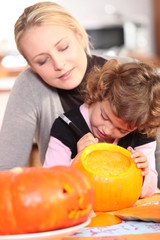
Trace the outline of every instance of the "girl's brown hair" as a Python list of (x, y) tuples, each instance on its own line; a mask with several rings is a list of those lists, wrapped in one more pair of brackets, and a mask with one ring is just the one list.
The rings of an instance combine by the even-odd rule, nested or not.
[(117, 60), (113, 59), (108, 61), (107, 61), (101, 69), (96, 68), (89, 74), (87, 82), (86, 91), (86, 95), (85, 102), (90, 105), (98, 101), (100, 102), (103, 101), (108, 100), (110, 104), (114, 114), (119, 118), (127, 122), (128, 122), (129, 127), (137, 127), (137, 130), (142, 133), (145, 133), (149, 136), (155, 136), (160, 125), (160, 77), (156, 71), (156, 69), (149, 65), (144, 63), (136, 62), (120, 64)]

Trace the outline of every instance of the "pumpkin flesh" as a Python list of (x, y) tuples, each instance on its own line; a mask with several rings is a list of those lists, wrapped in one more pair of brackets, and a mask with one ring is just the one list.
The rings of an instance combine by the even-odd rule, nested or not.
[(111, 213), (105, 212), (97, 212), (96, 211), (95, 216), (92, 217), (91, 220), (90, 224), (86, 227), (102, 227), (114, 225), (121, 223), (123, 221), (118, 217), (116, 216)]

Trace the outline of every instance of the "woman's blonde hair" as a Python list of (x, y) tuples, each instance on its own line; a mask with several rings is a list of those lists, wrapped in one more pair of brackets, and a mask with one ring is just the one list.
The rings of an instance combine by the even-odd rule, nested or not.
[(86, 97), (85, 101), (89, 106), (96, 102), (100, 102), (104, 100), (108, 100), (110, 104), (114, 114), (121, 119), (127, 122), (130, 128), (137, 127), (137, 130), (142, 133), (145, 133), (149, 136), (155, 136), (160, 125), (160, 77), (156, 71), (156, 69), (149, 65), (144, 63), (136, 62), (120, 64), (117, 60), (113, 59), (108, 61), (107, 61), (101, 69), (95, 68), (94, 71), (89, 74), (87, 82), (86, 90)]
[(76, 33), (80, 33), (82, 35), (84, 42), (84, 48), (87, 54), (91, 56), (89, 39), (87, 34), (85, 30), (81, 24), (78, 21), (68, 10), (61, 6), (56, 3), (47, 1), (48, 2), (40, 2), (26, 8), (22, 14), (18, 19), (15, 24), (15, 29), (14, 29), (16, 45), (21, 54), (23, 54), (20, 44), (21, 39), (22, 37), (29, 28), (35, 26), (39, 26), (43, 24), (47, 24), (60, 25), (72, 30), (72, 31)]

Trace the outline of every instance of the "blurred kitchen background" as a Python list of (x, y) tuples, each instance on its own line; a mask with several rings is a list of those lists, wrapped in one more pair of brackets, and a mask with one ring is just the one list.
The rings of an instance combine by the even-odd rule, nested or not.
[[(91, 38), (96, 52), (100, 53), (102, 52), (107, 55), (115, 55), (126, 56), (130, 55), (147, 58), (156, 58), (158, 54), (157, 43), (157, 32), (155, 22), (156, 24), (156, 13), (160, 7), (159, 0), (133, 0), (135, 1), (127, 0), (54, 0), (64, 6), (73, 13), (76, 18), (83, 24)], [(17, 54), (14, 38), (14, 23), (22, 12), (24, 8), (41, 0), (25, 0), (27, 1), (17, 0), (12, 1), (6, 0), (0, 5), (0, 54), (1, 56), (9, 55), (8, 60), (3, 61), (3, 65), (9, 68), (20, 67), (25, 64)]]
[[(159, 32), (157, 32), (158, 25), (157, 18), (160, 12), (160, 0), (133, 0), (135, 1), (127, 0), (76, 0), (56, 0), (54, 1), (64, 6), (73, 13), (73, 14), (82, 24), (86, 28), (95, 49), (94, 51), (99, 54), (100, 53), (111, 56), (117, 55), (122, 56), (131, 56), (139, 58), (157, 59), (159, 54), (158, 43)], [(2, 61), (2, 65), (10, 70), (17, 70), (26, 64), (23, 58), (17, 52), (14, 40), (14, 24), (22, 12), (24, 8), (41, 0), (25, 0), (27, 1), (16, 0), (12, 1), (6, 0), (0, 5), (0, 54)]]
[[(160, 0), (93, 0), (56, 0), (54, 1), (62, 5), (72, 12), (75, 17), (80, 21), (87, 31), (93, 44), (95, 53), (100, 54), (104, 54), (107, 56), (131, 57), (154, 63), (159, 69), (160, 65)], [(26, 67), (26, 63), (22, 56), (17, 52), (14, 40), (14, 25), (17, 19), (22, 13), (24, 8), (42, 0), (6, 0), (0, 2), (0, 107), (0, 128), (3, 118), (5, 109), (8, 99), (10, 91), (18, 74)]]

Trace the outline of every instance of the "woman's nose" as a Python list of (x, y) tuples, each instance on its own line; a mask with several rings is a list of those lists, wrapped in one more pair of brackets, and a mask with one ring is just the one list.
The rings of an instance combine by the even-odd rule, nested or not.
[(65, 64), (61, 61), (59, 60), (55, 60), (53, 64), (54, 65), (54, 69), (57, 71), (62, 70), (63, 69)]
[(56, 55), (52, 56), (52, 60), (53, 66), (56, 71), (62, 70), (63, 69), (65, 65), (63, 57), (62, 57), (58, 55), (54, 56)]

